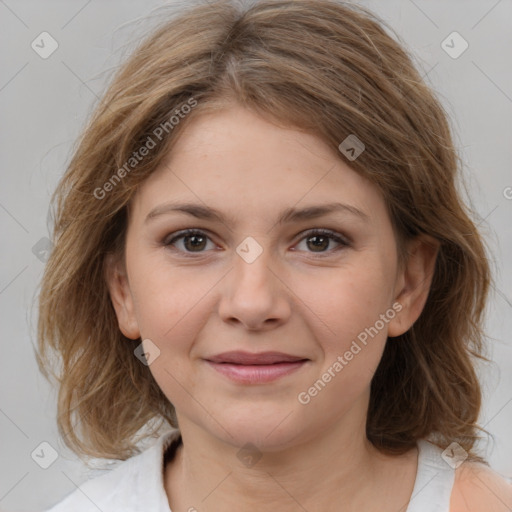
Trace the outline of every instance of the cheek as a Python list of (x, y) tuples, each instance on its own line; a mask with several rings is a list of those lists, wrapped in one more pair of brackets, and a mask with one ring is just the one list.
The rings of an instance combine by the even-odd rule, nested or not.
[(204, 308), (204, 300), (218, 281), (218, 277), (209, 273), (202, 273), (199, 277), (197, 268), (184, 266), (178, 267), (172, 265), (158, 249), (154, 254), (145, 255), (139, 258), (133, 257), (131, 270), (133, 278), (131, 285), (134, 301), (135, 312), (142, 336), (162, 342), (166, 340), (172, 340), (174, 348), (178, 346), (181, 339), (193, 339), (192, 335), (201, 328), (200, 319), (206, 316), (197, 314)]
[(330, 416), (334, 417), (351, 407), (358, 398), (368, 392), (371, 381), (381, 359), (387, 338), (387, 323), (381, 320), (381, 315), (388, 310), (386, 283), (382, 273), (378, 271), (364, 271), (364, 269), (354, 267), (343, 271), (334, 272), (319, 282), (320, 287), (302, 289), (300, 293), (307, 294), (307, 304), (315, 314), (307, 313), (313, 325), (312, 333), (318, 346), (318, 368), (315, 378), (308, 381), (301, 390), (299, 402), (303, 404), (307, 402), (309, 414), (325, 416), (327, 410)]
[(187, 408), (191, 396), (196, 392), (197, 380), (194, 374), (195, 370), (190, 363), (191, 351), (211, 313), (208, 309), (208, 294), (219, 279), (210, 275), (196, 276), (191, 268), (171, 269), (169, 264), (147, 261), (142, 272), (135, 271), (132, 286), (137, 319), (142, 339), (150, 339), (158, 348), (158, 356), (149, 367), (150, 372), (170, 402), (181, 408)]
[(318, 327), (318, 331), (324, 334), (321, 338), (325, 340), (325, 350), (331, 352), (343, 349), (364, 330), (374, 325), (380, 314), (384, 313), (389, 306), (390, 285), (385, 266), (377, 257), (362, 256), (358, 259), (354, 258), (351, 263), (339, 268), (325, 269), (316, 272), (309, 278), (303, 274), (294, 281), (291, 287), (305, 306), (303, 314), (307, 314)]
[(369, 388), (371, 380), (381, 359), (387, 338), (387, 323), (381, 320), (381, 315), (389, 310), (390, 283), (389, 276), (391, 275), (385, 261), (374, 254), (354, 258), (349, 265), (328, 272), (316, 274), (314, 282), (307, 279), (297, 279), (293, 288), (307, 305), (301, 314), (306, 315), (311, 319), (312, 333), (318, 345), (319, 362), (318, 379), (326, 382), (325, 387), (317, 381), (308, 382), (307, 386), (303, 389), (315, 404), (312, 409), (321, 412), (332, 408), (334, 415), (336, 410), (345, 408)]

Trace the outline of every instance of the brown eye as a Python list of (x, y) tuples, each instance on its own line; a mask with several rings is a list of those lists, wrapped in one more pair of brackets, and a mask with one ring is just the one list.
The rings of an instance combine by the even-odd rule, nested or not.
[(179, 233), (174, 237), (164, 243), (165, 246), (171, 246), (175, 245), (179, 241), (183, 241), (184, 252), (194, 252), (198, 253), (203, 252), (207, 244), (207, 240), (209, 240), (209, 238), (206, 234), (201, 231), (193, 230), (189, 230)]
[(329, 237), (322, 235), (312, 235), (307, 238), (310, 248), (315, 252), (321, 252), (328, 248), (330, 241)]
[[(330, 253), (339, 249), (350, 245), (349, 242), (334, 232), (329, 230), (321, 230), (317, 229), (309, 232), (306, 236), (301, 239), (306, 241), (307, 252), (320, 253)], [(332, 244), (332, 242), (335, 242), (342, 247), (339, 247), (329, 250), (329, 248)]]

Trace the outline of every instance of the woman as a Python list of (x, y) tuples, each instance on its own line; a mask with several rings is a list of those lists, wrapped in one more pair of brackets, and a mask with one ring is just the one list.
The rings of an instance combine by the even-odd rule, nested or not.
[[(40, 299), (39, 363), (49, 376), (52, 350), (59, 354), (59, 429), (66, 443), (80, 455), (126, 460), (120, 467), (83, 485), (51, 510), (155, 510), (170, 511), (281, 510), (504, 511), (512, 506), (511, 486), (489, 468), (473, 449), (479, 431), (480, 389), (473, 364), (482, 351), (481, 321), (491, 278), (483, 241), (456, 189), (460, 165), (442, 106), (418, 75), (407, 52), (384, 31), (382, 22), (364, 8), (327, 0), (261, 1), (245, 8), (223, 1), (193, 7), (166, 21), (143, 42), (118, 73), (96, 111), (57, 190), (54, 249), (45, 272)], [(140, 440), (159, 437), (150, 448), (138, 454)]]

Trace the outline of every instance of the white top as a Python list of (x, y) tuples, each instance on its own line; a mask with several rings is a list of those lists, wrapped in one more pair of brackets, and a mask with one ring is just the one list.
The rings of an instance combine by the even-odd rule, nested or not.
[[(103, 474), (85, 482), (46, 512), (123, 512), (138, 511), (171, 512), (164, 486), (164, 456), (169, 447), (172, 454), (181, 440), (180, 430), (174, 429), (158, 438), (154, 445)], [(454, 481), (455, 471), (441, 456), (443, 450), (426, 440), (418, 440), (418, 469), (411, 499), (406, 512), (449, 512), (450, 497)]]

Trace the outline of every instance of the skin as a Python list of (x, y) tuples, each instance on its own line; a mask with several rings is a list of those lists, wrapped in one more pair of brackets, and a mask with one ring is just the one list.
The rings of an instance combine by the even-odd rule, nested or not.
[[(130, 339), (149, 339), (161, 352), (148, 368), (176, 410), (184, 444), (165, 468), (165, 489), (173, 512), (197, 509), (201, 511), (298, 510), (405, 510), (412, 493), (417, 467), (417, 449), (396, 457), (382, 455), (366, 440), (365, 427), (371, 379), (379, 362), (386, 342), (408, 330), (419, 316), (427, 297), (438, 247), (428, 236), (410, 242), (408, 264), (399, 272), (395, 238), (382, 195), (375, 186), (353, 171), (342, 157), (313, 135), (272, 123), (235, 104), (227, 110), (194, 118), (163, 163), (144, 183), (130, 203), (125, 262), (109, 262), (108, 284), (121, 331)], [(269, 384), (236, 384), (209, 367), (203, 358), (231, 350), (254, 352), (278, 351), (310, 359), (301, 369)], [(298, 393), (308, 390), (366, 328), (371, 326), (398, 300), (402, 308), (334, 378), (306, 406), (297, 400)], [(284, 208), (317, 205), (338, 201), (358, 208), (368, 216), (366, 220), (342, 211), (314, 219), (277, 224), (278, 215)], [(170, 201), (186, 201), (220, 210), (228, 219), (224, 222), (201, 219), (176, 211), (145, 220), (151, 209)], [(348, 246), (324, 238), (318, 250), (307, 230), (325, 227), (351, 240)], [(263, 252), (249, 264), (235, 250), (250, 236)], [(200, 229), (207, 238), (198, 237), (199, 250), (186, 237), (166, 246), (172, 234), (187, 228)], [(253, 444), (261, 458), (249, 468), (236, 455), (249, 442)]]

